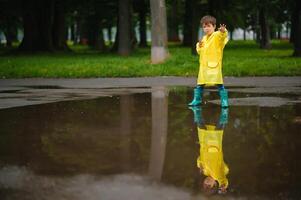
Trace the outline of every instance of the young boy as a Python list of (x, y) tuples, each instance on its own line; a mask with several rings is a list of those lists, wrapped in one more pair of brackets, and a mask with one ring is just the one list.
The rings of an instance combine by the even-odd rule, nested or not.
[[(202, 115), (202, 108), (194, 106), (190, 108), (192, 109), (194, 116), (194, 121), (197, 126), (198, 139), (200, 146), (200, 153), (197, 159), (197, 166), (202, 174), (206, 177), (201, 183), (201, 188), (204, 193), (209, 195), (217, 193), (223, 194), (227, 192), (227, 189), (229, 184), (227, 176), (229, 172), (229, 168), (228, 167), (224, 160), (222, 144), (224, 131), (226, 125), (228, 121), (228, 108), (221, 108), (220, 115), (218, 122), (219, 123), (213, 124), (205, 120)], [(209, 113), (212, 114), (212, 112)]]
[(222, 63), (223, 51), (224, 47), (228, 41), (227, 35), (226, 25), (222, 24), (217, 32), (215, 31), (216, 25), (216, 20), (213, 16), (205, 16), (201, 19), (201, 23), (205, 36), (196, 45), (197, 52), (200, 56), (199, 60), (200, 64), (199, 73), (197, 82), (197, 86), (194, 90), (194, 97), (193, 101), (189, 103), (189, 106), (196, 106), (202, 104), (202, 95), (204, 87), (207, 86), (217, 85), (219, 90), (219, 94), (221, 99), (221, 107), (228, 107), (228, 94), (226, 89), (224, 88), (222, 74)]

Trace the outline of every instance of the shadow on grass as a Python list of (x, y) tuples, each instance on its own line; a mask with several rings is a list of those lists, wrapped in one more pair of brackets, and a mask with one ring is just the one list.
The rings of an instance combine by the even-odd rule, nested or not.
[[(85, 45), (73, 45), (75, 46), (70, 46), (70, 50), (62, 51), (48, 51), (44, 52), (40, 51), (29, 52), (19, 51), (17, 47), (16, 46), (12, 47), (8, 47), (0, 46), (0, 56), (10, 57), (21, 56), (47, 56), (51, 57), (64, 56), (94, 56), (98, 55), (106, 57), (108, 56), (113, 57), (120, 57), (120, 55), (115, 51), (113, 51), (109, 48), (103, 51), (96, 50), (89, 47)], [(131, 53), (128, 57), (133, 57), (148, 56), (150, 53), (150, 47), (136, 47)]]

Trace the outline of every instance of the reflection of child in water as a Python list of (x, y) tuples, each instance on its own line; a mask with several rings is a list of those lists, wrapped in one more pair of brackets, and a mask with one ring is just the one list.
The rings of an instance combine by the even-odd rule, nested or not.
[(219, 122), (217, 125), (206, 125), (201, 116), (201, 109), (197, 107), (193, 108), (195, 122), (197, 123), (198, 137), (200, 145), (200, 155), (197, 160), (197, 166), (200, 170), (200, 173), (207, 177), (201, 183), (202, 190), (209, 195), (217, 193), (226, 193), (228, 185), (228, 180), (226, 176), (230, 170), (224, 161), (223, 156), (222, 144), (223, 132), (224, 127), (227, 122), (228, 114), (228, 109), (222, 109)]

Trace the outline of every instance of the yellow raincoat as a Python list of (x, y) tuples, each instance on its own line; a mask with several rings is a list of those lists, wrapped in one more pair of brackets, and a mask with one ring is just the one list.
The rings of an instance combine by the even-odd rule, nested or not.
[(199, 47), (199, 43), (196, 44), (196, 48), (197, 52), (200, 56), (199, 61), (200, 64), (197, 84), (199, 85), (203, 84), (208, 85), (223, 84), (222, 69), (222, 63), (223, 51), (224, 47), (228, 41), (228, 33), (226, 30), (224, 33), (220, 31), (214, 31), (210, 36), (206, 35), (202, 38), (202, 44), (203, 44), (201, 48)]
[(226, 176), (228, 174), (229, 170), (228, 166), (225, 163), (223, 159), (222, 142), (223, 134), (223, 130), (215, 130), (216, 127), (211, 125), (206, 125), (206, 129), (204, 129), (198, 128), (198, 136), (200, 144), (200, 155), (197, 160), (197, 164), (198, 168), (202, 167), (204, 176), (209, 176), (218, 181), (219, 185), (220, 186), (224, 185), (227, 189), (228, 185), (228, 180)]

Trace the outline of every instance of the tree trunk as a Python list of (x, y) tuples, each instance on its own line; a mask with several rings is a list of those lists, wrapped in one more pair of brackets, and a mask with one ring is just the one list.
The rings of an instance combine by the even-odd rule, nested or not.
[(88, 41), (89, 46), (94, 49), (100, 51), (105, 51), (106, 49), (106, 47), (102, 30), (100, 26), (97, 26), (93, 28), (90, 33), (91, 34)]
[(133, 118), (132, 115), (132, 111), (134, 100), (133, 102), (133, 97), (130, 93), (125, 95), (121, 95), (120, 98), (120, 140), (122, 145), (120, 147), (120, 153), (121, 157), (119, 163), (120, 161), (120, 166), (123, 172), (124, 171), (128, 171), (131, 167), (131, 139)]
[(65, 19), (64, 6), (62, 1), (57, 0), (55, 5), (54, 16), (53, 31), (52, 29), (53, 37), (53, 44), (55, 49), (58, 50), (70, 50), (67, 45), (66, 38), (67, 40), (67, 32), (65, 23)]
[[(117, 52), (119, 44), (118, 45), (119, 37), (119, 28), (117, 25), (115, 37), (115, 41), (111, 49), (112, 52)], [(118, 21), (119, 21), (117, 18), (117, 24), (119, 24)]]
[(73, 40), (74, 44), (78, 44), (80, 41), (80, 23), (78, 17), (76, 17), (73, 25), (74, 31), (74, 36)]
[(258, 43), (259, 44), (261, 40), (261, 36), (260, 29), (258, 26), (255, 31), (256, 31), (256, 43)]
[(90, 28), (89, 27), (89, 20), (87, 19), (82, 19), (79, 23), (78, 29), (79, 33), (79, 40), (80, 44), (85, 45), (89, 44), (88, 43), (89, 33)]
[(160, 181), (162, 177), (166, 152), (167, 137), (168, 131), (168, 92), (167, 88), (163, 87), (152, 87), (151, 100), (152, 125), (151, 143), (150, 148), (149, 167), (148, 176), (156, 181)]
[(119, 35), (118, 42), (118, 54), (124, 56), (128, 56), (131, 52), (131, 34), (132, 29), (131, 24), (131, 15), (130, 0), (119, 0), (119, 7), (118, 11), (119, 15), (118, 26)]
[(185, 11), (184, 20), (184, 24), (183, 37), (184, 35), (183, 41), (183, 45), (185, 46), (189, 46), (189, 48), (192, 44), (192, 11), (192, 0), (185, 0)]
[(71, 32), (71, 38), (70, 38), (72, 42), (73, 40), (74, 45), (76, 43), (75, 40), (76, 36), (75, 33), (75, 24), (71, 24), (70, 28)]
[(286, 26), (286, 37), (289, 38), (290, 38), (289, 31), (289, 23), (287, 23)]
[(12, 39), (8, 34), (4, 34), (6, 39), (6, 47), (12, 47), (13, 40)]
[(246, 28), (244, 28), (243, 31), (243, 39), (245, 42), (246, 38)]
[(112, 27), (110, 26), (107, 27), (108, 33), (109, 46), (110, 45), (111, 45), (113, 40), (112, 37)]
[(46, 1), (42, 1), (37, 4), (41, 5), (39, 6), (39, 10), (37, 10), (38, 14), (38, 19), (39, 37), (38, 45), (37, 43), (38, 48), (37, 50), (47, 51), (51, 50), (50, 51), (54, 50), (52, 34), (52, 30), (54, 13), (54, 9), (55, 1), (53, 0), (50, 0)]
[[(296, 17), (295, 20), (295, 36), (300, 36), (301, 34), (301, 2), (299, 0), (295, 0), (296, 5), (295, 6), (294, 13), (295, 11), (294, 16)], [(295, 37), (293, 41), (294, 45), (294, 51), (293, 56), (297, 57), (301, 57), (301, 37)]]
[(19, 50), (28, 51), (33, 51), (35, 48), (36, 50), (36, 41), (34, 40), (37, 40), (39, 31), (38, 32), (37, 19), (35, 16), (35, 13), (34, 13), (36, 9), (36, 5), (35, 5), (33, 0), (29, 1), (28, 0), (25, 4), (23, 1), (23, 9), (24, 7), (23, 14), (23, 24), (24, 34), (23, 39), (19, 47)]
[(38, 1), (30, 0), (28, 1), (24, 1), (23, 9), (24, 7), (23, 14), (23, 18), (24, 36), (22, 41), (19, 47), (19, 50), (24, 51), (32, 52), (33, 51), (52, 51), (55, 49), (53, 34), (53, 28), (55, 4), (55, 0), (42, 1)]
[(103, 32), (101, 27), (99, 33), (96, 38), (95, 48), (100, 51), (105, 51), (107, 48), (105, 42)]
[(256, 16), (255, 24), (254, 28), (255, 26), (254, 30), (256, 34), (255, 33), (256, 37), (256, 43), (259, 44), (260, 44), (261, 38), (260, 27), (259, 20), (260, 22), (259, 16), (259, 12), (257, 9)]
[(138, 41), (136, 35), (135, 27), (133, 25), (132, 20), (130, 21), (131, 33), (130, 38), (131, 44), (130, 42), (131, 46), (130, 45), (131, 49), (132, 51), (135, 47), (136, 45), (137, 47)]
[(88, 45), (93, 49), (101, 51), (105, 51), (106, 49), (103, 33), (101, 24), (101, 20), (97, 14), (92, 14), (87, 17), (86, 21), (85, 25), (86, 24), (85, 28), (87, 33), (88, 41)]
[(151, 14), (151, 36), (152, 40), (151, 55), (151, 62), (154, 64), (163, 62), (167, 59), (168, 55), (167, 42), (167, 28), (166, 15), (166, 11), (165, 0), (150, 0)]
[(280, 23), (278, 26), (277, 35), (277, 39), (279, 39), (280, 41), (281, 37), (282, 26)]
[(269, 49), (271, 48), (270, 37), (270, 28), (268, 24), (266, 13), (264, 9), (262, 7), (259, 12), (259, 22), (261, 30), (261, 37), (260, 44), (260, 48), (265, 49)]
[(294, 39), (298, 37), (295, 37), (296, 35), (296, 28), (298, 21), (298, 13), (297, 8), (298, 10), (297, 6), (295, 6), (292, 12), (291, 19), (291, 25), (290, 40), (289, 39), (290, 43), (294, 43)]
[(229, 30), (230, 35), (230, 39), (232, 42), (233, 38), (233, 33), (234, 31), (233, 30)]
[(178, 7), (178, 0), (173, 0), (172, 3), (170, 11), (169, 9), (168, 24), (168, 41), (177, 42), (179, 42), (180, 41), (179, 36), (179, 24), (178, 20), (179, 16)]
[(191, 11), (192, 15), (192, 20), (191, 18), (192, 24), (192, 36), (191, 51), (193, 55), (196, 55), (197, 54), (196, 49), (196, 44), (198, 41), (199, 24), (199, 21), (197, 13), (196, 4), (196, 0), (191, 0), (192, 2), (191, 1), (192, 9)]
[(276, 28), (273, 26), (269, 26), (270, 34), (270, 39), (272, 40), (276, 38), (277, 32)]
[(147, 12), (145, 0), (141, 0), (141, 4), (139, 6), (139, 29), (140, 41), (139, 46), (142, 47), (147, 47), (147, 40), (146, 29), (147, 31), (146, 22), (146, 12)]
[(5, 34), (6, 42), (6, 46), (8, 47), (12, 47), (13, 42), (16, 41), (17, 41), (17, 29), (12, 23), (11, 25), (12, 21), (9, 20), (6, 25), (5, 29), (3, 31), (4, 36)]

